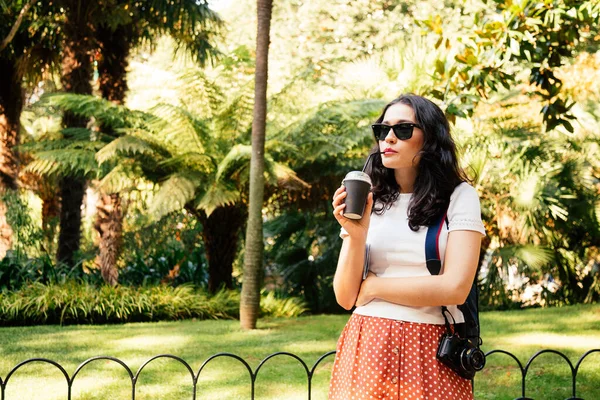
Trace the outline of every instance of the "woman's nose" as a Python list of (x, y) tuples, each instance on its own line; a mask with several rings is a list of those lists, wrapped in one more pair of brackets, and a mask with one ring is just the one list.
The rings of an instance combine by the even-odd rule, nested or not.
[(394, 130), (390, 128), (388, 133), (385, 139), (385, 142), (388, 143), (395, 143), (397, 139), (393, 131)]

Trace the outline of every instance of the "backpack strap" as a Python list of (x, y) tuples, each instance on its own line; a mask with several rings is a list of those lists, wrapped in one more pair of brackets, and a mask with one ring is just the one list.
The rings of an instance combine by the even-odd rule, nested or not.
[[(465, 304), (458, 305), (458, 309), (463, 313), (465, 319), (464, 323), (457, 324), (453, 321), (453, 327), (460, 332), (460, 336), (463, 337), (476, 339), (476, 343), (474, 342), (477, 346), (481, 345), (479, 325), (478, 302), (478, 293), (476, 281), (476, 276)], [(447, 214), (447, 210), (437, 218), (428, 228), (425, 243), (426, 266), (431, 275), (439, 275), (441, 268), (441, 259), (439, 249), (439, 239), (444, 223), (448, 224)], [(449, 322), (445, 314), (451, 314), (444, 305), (442, 308), (442, 314), (444, 318), (447, 331), (449, 331)]]
[(437, 218), (432, 225), (429, 226), (426, 237), (425, 244), (426, 265), (431, 275), (439, 275), (441, 268), (441, 261), (439, 249), (439, 238), (444, 222), (447, 222), (447, 210)]

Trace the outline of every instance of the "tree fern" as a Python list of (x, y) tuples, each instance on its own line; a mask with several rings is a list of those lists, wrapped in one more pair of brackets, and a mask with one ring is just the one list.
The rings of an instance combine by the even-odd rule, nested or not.
[(139, 183), (143, 174), (139, 166), (131, 162), (121, 162), (112, 169), (100, 180), (96, 183), (96, 188), (107, 194), (120, 193), (134, 189)]
[(172, 170), (183, 170), (194, 171), (208, 175), (213, 175), (218, 166), (215, 159), (211, 155), (193, 152), (189, 152), (181, 154), (166, 159), (160, 162), (158, 165)]
[(157, 219), (174, 211), (184, 208), (186, 204), (195, 198), (197, 187), (203, 183), (198, 181), (195, 176), (189, 174), (177, 173), (168, 177), (166, 181), (161, 184), (158, 192), (154, 197), (150, 206), (150, 214)]
[(220, 87), (212, 80), (207, 77), (205, 72), (197, 67), (186, 71), (179, 75), (180, 86), (182, 94), (186, 100), (185, 107), (192, 109), (208, 118), (214, 118), (222, 108), (226, 100), (225, 95)]
[(209, 130), (200, 120), (196, 118), (188, 111), (183, 108), (165, 104), (160, 104), (149, 111), (161, 119), (155, 120), (149, 125), (150, 130), (156, 133), (160, 133), (161, 138), (165, 141), (174, 144), (176, 148), (183, 149), (187, 151), (204, 152), (205, 148), (204, 142), (208, 142), (207, 138)]
[(96, 154), (96, 160), (101, 164), (111, 159), (124, 155), (134, 155), (139, 154), (156, 155), (155, 147), (151, 146), (149, 143), (138, 137), (127, 135), (115, 139), (99, 150)]
[(233, 184), (221, 181), (219, 182), (214, 182), (208, 186), (205, 192), (200, 198), (196, 208), (204, 210), (208, 217), (217, 207), (231, 206), (239, 202), (241, 198), (241, 195), (239, 191)]
[(114, 129), (118, 129), (127, 125), (136, 115), (126, 108), (115, 104), (107, 100), (93, 96), (68, 93), (54, 93), (43, 96), (38, 106), (47, 107), (57, 107), (64, 111), (69, 111), (76, 115), (89, 118), (93, 118), (101, 125), (108, 125)]
[(215, 118), (215, 128), (219, 131), (223, 138), (233, 140), (241, 137), (249, 142), (254, 102), (253, 93), (253, 86), (249, 84), (245, 84), (241, 89), (224, 107)]
[(293, 124), (275, 136), (277, 138), (290, 138), (294, 144), (303, 149), (307, 160), (314, 160), (326, 156), (339, 156), (354, 147), (359, 146), (363, 148), (365, 153), (372, 141), (370, 132), (365, 128), (380, 112), (384, 102), (379, 100), (364, 100), (366, 101), (334, 102), (322, 105), (307, 117)]
[(101, 145), (100, 143), (88, 142), (86, 148), (67, 148), (34, 152), (35, 160), (26, 166), (26, 171), (32, 172), (42, 176), (59, 174), (64, 175), (94, 177), (98, 168), (98, 164), (95, 159), (95, 149)]
[(231, 149), (219, 164), (215, 179), (217, 181), (233, 179), (234, 176), (238, 176), (245, 170), (249, 169), (249, 163), (252, 153), (252, 148), (248, 145), (236, 145)]

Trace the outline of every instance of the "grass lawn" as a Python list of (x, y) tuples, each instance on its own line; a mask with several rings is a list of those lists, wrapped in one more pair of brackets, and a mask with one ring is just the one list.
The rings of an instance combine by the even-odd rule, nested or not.
[[(311, 367), (322, 354), (335, 349), (336, 340), (348, 317), (344, 315), (326, 315), (287, 319), (260, 320), (258, 330), (246, 332), (240, 330), (238, 321), (190, 321), (94, 326), (52, 326), (0, 328), (0, 376), (4, 382), (9, 371), (20, 362), (30, 358), (41, 357), (57, 361), (72, 375), (80, 363), (89, 358), (101, 355), (118, 357), (135, 373), (143, 363), (153, 356), (164, 353), (172, 354), (187, 360), (195, 374), (207, 358), (219, 352), (230, 352), (243, 357), (254, 370), (263, 358), (276, 351), (285, 351), (297, 354)], [(600, 349), (600, 306), (587, 305), (561, 308), (482, 313), (484, 351), (503, 349), (515, 354), (523, 364), (537, 351), (550, 348), (564, 352), (574, 364), (585, 351), (595, 348)], [(192, 399), (192, 378), (182, 363), (168, 359), (158, 359), (144, 368), (137, 383), (135, 399)], [(85, 366), (74, 381), (72, 399), (131, 399), (131, 381), (124, 368), (112, 361), (98, 360)], [(20, 400), (67, 399), (67, 383), (60, 371), (49, 364), (31, 363), (19, 369), (8, 381), (4, 400)], [(298, 362), (290, 357), (278, 356), (262, 366), (256, 382), (256, 399), (307, 399), (307, 375)], [(250, 377), (244, 366), (236, 360), (223, 357), (210, 362), (204, 369), (198, 382), (197, 399), (250, 399)], [(571, 396), (571, 375), (568, 365), (557, 355), (543, 354), (533, 363), (527, 378), (527, 396), (539, 400), (563, 400)], [(520, 397), (520, 373), (513, 360), (501, 354), (494, 354), (488, 358), (487, 366), (476, 378), (476, 399), (512, 399)], [(589, 356), (580, 368), (577, 395), (586, 400), (600, 399), (600, 352)], [(313, 399), (325, 399), (333, 359), (331, 355), (317, 367), (313, 380)]]

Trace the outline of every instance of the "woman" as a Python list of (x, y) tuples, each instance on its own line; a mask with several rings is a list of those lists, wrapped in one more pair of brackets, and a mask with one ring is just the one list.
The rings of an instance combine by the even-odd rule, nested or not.
[[(477, 268), (481, 238), (485, 231), (481, 220), (479, 198), (459, 166), (447, 119), (438, 106), (423, 97), (412, 95), (403, 95), (386, 105), (373, 128), (377, 144), (371, 152), (375, 153), (369, 173), (373, 183), (363, 218), (357, 221), (343, 217), (346, 193), (343, 185), (335, 192), (333, 201), (334, 215), (341, 226), (342, 246), (334, 279), (334, 290), (338, 303), (346, 309), (356, 308), (339, 338), (329, 393), (330, 400), (371, 399), (419, 399), (460, 400), (473, 398), (471, 383), (435, 359), (440, 337), (444, 332), (444, 319), (440, 306), (446, 306), (457, 323), (465, 321), (456, 305), (464, 303), (473, 283)], [(432, 275), (426, 267), (425, 239), (428, 226), (445, 213), (447, 217), (438, 237), (440, 259), (443, 263), (439, 275)], [(369, 247), (369, 275), (362, 280), (364, 256), (367, 243)]]

